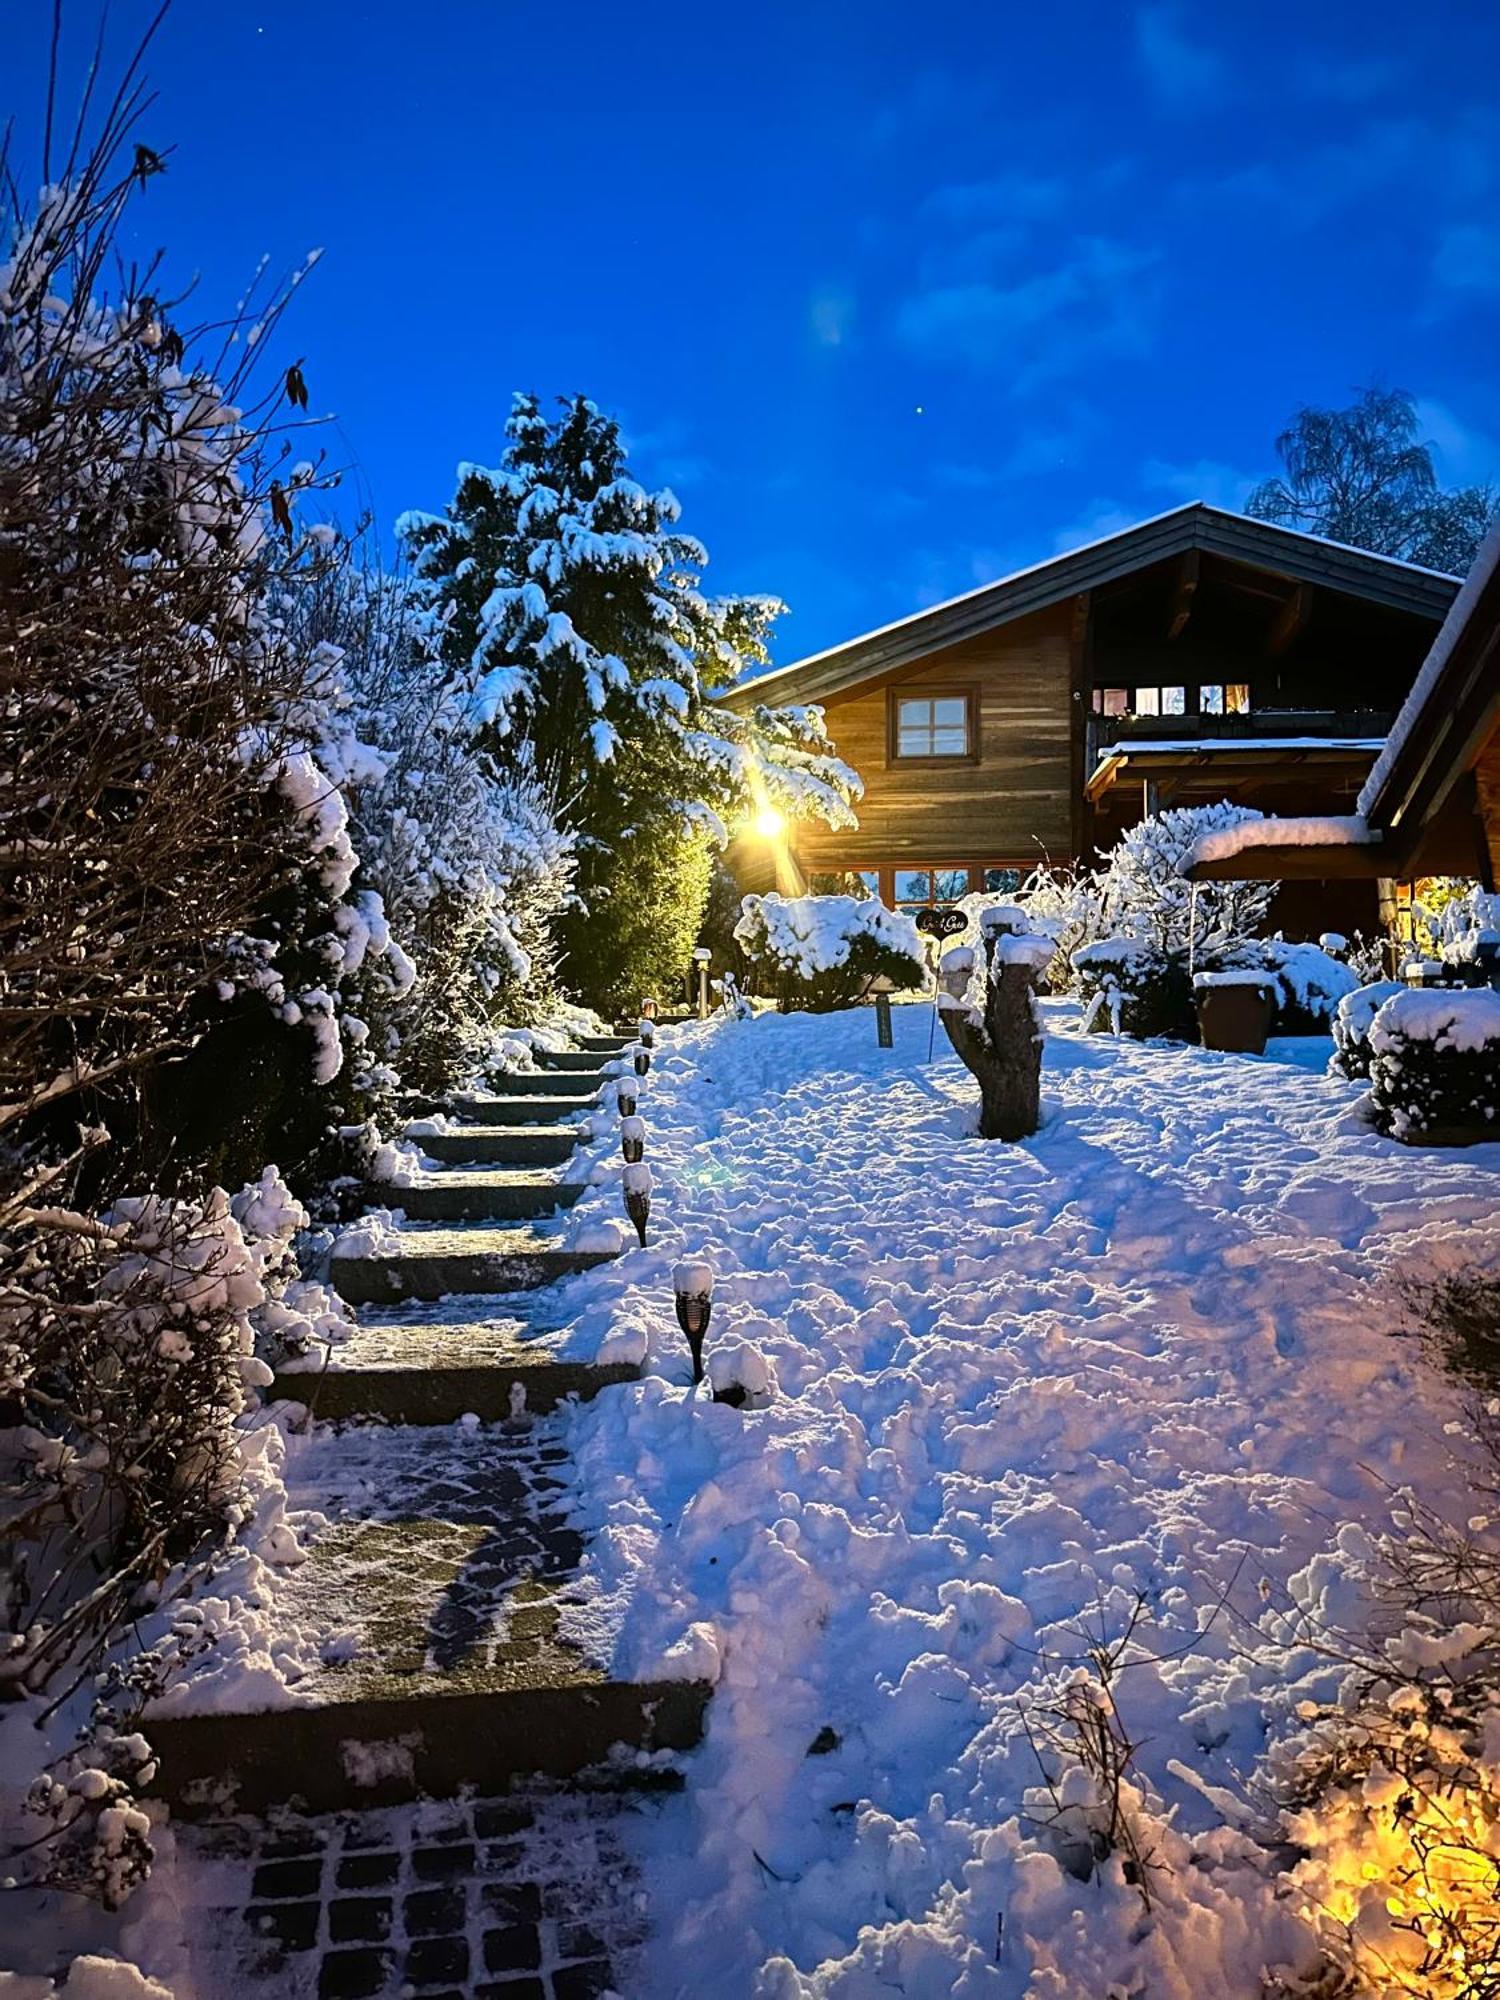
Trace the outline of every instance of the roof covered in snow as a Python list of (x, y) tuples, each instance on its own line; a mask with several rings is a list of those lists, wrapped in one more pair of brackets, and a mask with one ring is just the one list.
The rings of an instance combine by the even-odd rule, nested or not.
[(740, 708), (762, 699), (780, 703), (823, 699), (859, 682), (915, 662), (929, 653), (1189, 550), (1198, 550), (1436, 620), (1443, 618), (1456, 592), (1459, 580), (1431, 570), (1195, 501), (1008, 576), (782, 668), (752, 677), (721, 698)]
[[(1500, 620), (1500, 522), (1499, 518), (1491, 528), (1462, 587), (1454, 601), (1358, 799), (1359, 812), (1392, 825), (1401, 812), (1401, 768), (1416, 733), (1451, 733), (1462, 727), (1466, 709), (1465, 694), (1478, 689), (1487, 672), (1492, 693), (1496, 677), (1496, 630)], [(1482, 634), (1476, 629), (1482, 621), (1488, 629)]]

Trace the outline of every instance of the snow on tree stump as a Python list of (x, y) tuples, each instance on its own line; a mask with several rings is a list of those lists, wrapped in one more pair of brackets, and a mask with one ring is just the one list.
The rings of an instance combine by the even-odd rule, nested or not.
[(980, 945), (954, 948), (942, 956), (937, 1007), (951, 1046), (979, 1082), (981, 1095), (980, 1136), (1014, 1141), (1034, 1134), (1040, 1122), (1040, 1071), (1043, 1038), (1034, 1003), (1036, 982), (1053, 957), (1053, 942), (1026, 929), (1022, 913), (1005, 905), (982, 913)]

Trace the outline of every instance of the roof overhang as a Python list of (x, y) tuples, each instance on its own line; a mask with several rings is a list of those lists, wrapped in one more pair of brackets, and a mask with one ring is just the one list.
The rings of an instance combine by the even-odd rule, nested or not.
[(1118, 742), (1103, 753), (1085, 784), (1085, 797), (1096, 805), (1114, 786), (1131, 781), (1189, 777), (1196, 773), (1221, 781), (1264, 779), (1270, 771), (1285, 768), (1330, 770), (1354, 778), (1368, 772), (1381, 746), (1381, 739), (1351, 739), (1312, 743), (1300, 739), (1282, 743), (1269, 739), (1248, 742), (1227, 738), (1213, 741), (1193, 740), (1178, 744)]
[(938, 650), (1069, 599), (1159, 561), (1196, 550), (1299, 582), (1319, 585), (1440, 623), (1458, 590), (1458, 580), (1438, 572), (1195, 502), (1034, 566), (788, 666), (751, 678), (716, 698), (743, 711), (763, 701), (776, 704), (818, 702), (876, 677), (898, 673)]

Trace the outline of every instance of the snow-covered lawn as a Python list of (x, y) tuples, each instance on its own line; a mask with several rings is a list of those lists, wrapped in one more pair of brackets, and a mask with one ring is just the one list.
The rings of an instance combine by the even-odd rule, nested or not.
[[(917, 1005), (895, 1009), (896, 1049), (878, 1050), (872, 1013), (778, 1017), (673, 1032), (641, 1098), (657, 1192), (653, 1249), (573, 1282), (573, 1343), (646, 1330), (656, 1364), (642, 1384), (608, 1393), (574, 1417), (582, 1506), (600, 1532), (586, 1567), (596, 1595), (579, 1620), (609, 1635), (621, 1671), (718, 1671), (707, 1741), (644, 1857), (658, 1926), (652, 2000), (835, 1995), (1105, 1995), (1255, 1997), (1262, 1965), (1307, 1955), (1306, 1937), (1227, 1822), (1268, 1733), (1328, 1671), (1271, 1643), (1272, 1609), (1287, 1593), (1343, 1608), (1334, 1544), (1342, 1523), (1380, 1521), (1386, 1482), (1414, 1481), (1427, 1498), (1467, 1511), (1443, 1434), (1455, 1392), (1396, 1331), (1406, 1320), (1393, 1276), (1500, 1262), (1500, 1146), (1444, 1153), (1399, 1148), (1362, 1124), (1358, 1088), (1322, 1074), (1327, 1042), (1280, 1042), (1261, 1060), (1078, 1035), (1072, 1008), (1049, 1003), (1042, 1132), (1019, 1146), (977, 1140), (975, 1089)], [(1025, 1704), (1126, 1627), (1140, 1593), (1148, 1609), (1115, 1695), (1139, 1753), (1155, 1869), (1151, 1918), (1114, 1860), (1088, 1883), (1060, 1869), (1023, 1799), (1040, 1775), (1022, 1726)], [(683, 1251), (703, 1252), (719, 1276), (711, 1343), (747, 1338), (773, 1362), (780, 1393), (770, 1409), (744, 1414), (690, 1395), (667, 1273)], [(613, 1186), (580, 1212), (612, 1213)]]

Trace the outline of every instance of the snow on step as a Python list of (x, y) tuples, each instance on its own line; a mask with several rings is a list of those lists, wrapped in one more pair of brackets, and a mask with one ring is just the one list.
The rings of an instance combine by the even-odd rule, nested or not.
[(450, 1167), (407, 1183), (372, 1182), (366, 1192), (374, 1205), (402, 1210), (413, 1221), (532, 1220), (571, 1206), (587, 1191), (587, 1184), (520, 1172), (469, 1167)]
[(545, 1070), (512, 1074), (497, 1078), (489, 1090), (454, 1093), (443, 1101), (445, 1108), (455, 1111), (468, 1104), (486, 1104), (531, 1096), (577, 1096), (582, 1103), (593, 1103), (605, 1079), (603, 1070), (596, 1067), (588, 1070)]
[(419, 1139), (423, 1150), (429, 1157), (451, 1164), (559, 1164), (567, 1160), (582, 1136), (577, 1126), (561, 1125), (530, 1127), (474, 1123), (425, 1134)]
[(455, 1100), (452, 1109), (455, 1116), (484, 1125), (520, 1125), (561, 1123), (593, 1108), (594, 1096), (523, 1094), (515, 1097), (477, 1096)]
[[(383, 1230), (368, 1249), (359, 1244), (359, 1232), (349, 1232), (335, 1245), (331, 1263), (331, 1283), (352, 1304), (397, 1303), (406, 1299), (437, 1300), (456, 1293), (506, 1293), (531, 1289), (609, 1261), (618, 1249), (571, 1247), (555, 1237), (543, 1237), (529, 1229), (475, 1225), (450, 1228), (421, 1226), (402, 1230)], [(341, 1250), (341, 1244), (360, 1246)]]
[[(597, 1078), (602, 1078), (602, 1066), (599, 1051), (591, 1049), (552, 1052), (542, 1055), (540, 1059), (542, 1070), (557, 1073), (576, 1072), (585, 1073)], [(503, 1083), (514, 1079), (507, 1077), (498, 1080)]]
[(571, 1776), (602, 1763), (617, 1743), (646, 1749), (690, 1747), (698, 1739), (708, 1689), (688, 1680), (638, 1685), (612, 1682), (599, 1664), (612, 1642), (608, 1631), (588, 1629), (587, 1646), (564, 1625), (584, 1544), (564, 1511), (569, 1464), (555, 1426), (546, 1419), (521, 1428), (465, 1422), (442, 1432), (401, 1427), (317, 1428), (299, 1443), (288, 1465), (289, 1501), (322, 1517), (306, 1562), (278, 1572), (278, 1587), (263, 1606), (265, 1650), (290, 1676), (277, 1707), (234, 1699), (234, 1686), (216, 1686), (212, 1651), (198, 1680), (183, 1683), (149, 1719), (164, 1793), (177, 1809), (261, 1811), (297, 1800), (313, 1811), (505, 1788), (521, 1775)]
[(282, 1365), (271, 1394), (308, 1404), (319, 1418), (375, 1416), (407, 1424), (448, 1424), (471, 1412), (488, 1421), (511, 1416), (519, 1389), (526, 1412), (542, 1415), (568, 1396), (590, 1399), (603, 1387), (636, 1378), (637, 1364), (563, 1362), (550, 1347), (548, 1329), (535, 1323), (535, 1293), (510, 1300), (462, 1296), (416, 1307), (371, 1309), (362, 1314), (354, 1336), (326, 1357), (321, 1352)]

